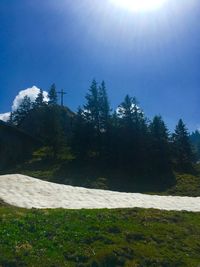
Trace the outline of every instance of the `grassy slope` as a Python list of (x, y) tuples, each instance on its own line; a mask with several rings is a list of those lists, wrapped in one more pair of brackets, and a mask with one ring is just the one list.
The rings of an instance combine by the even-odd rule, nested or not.
[(109, 267), (125, 266), (138, 267), (172, 267), (181, 266), (196, 267), (200, 266), (200, 213), (176, 212), (170, 212), (154, 210), (129, 209), (119, 210), (83, 210), (79, 211), (59, 210), (27, 210), (10, 207), (6, 207), (2, 204), (0, 208), (0, 266), (6, 267), (21, 266), (57, 266), (72, 266), (83, 267), (89, 266), (96, 267), (100, 266)]
[(177, 174), (176, 177), (176, 181), (177, 181), (176, 185), (168, 190), (167, 191), (166, 193), (169, 194), (173, 195), (186, 196), (191, 196), (196, 197), (200, 196), (200, 179), (199, 175), (183, 174)]

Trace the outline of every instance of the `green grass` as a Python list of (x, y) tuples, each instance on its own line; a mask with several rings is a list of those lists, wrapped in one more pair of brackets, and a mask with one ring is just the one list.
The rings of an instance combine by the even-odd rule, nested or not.
[(167, 193), (173, 195), (186, 196), (190, 196), (195, 197), (200, 196), (200, 177), (199, 175), (183, 174), (177, 174), (176, 177), (176, 185), (168, 190)]
[(2, 202), (0, 209), (0, 266), (7, 267), (26, 266), (57, 267), (61, 266), (92, 267), (115, 267), (119, 266), (136, 267), (182, 267), (186, 266), (191, 267), (200, 267), (200, 213), (178, 212), (172, 212), (153, 210), (134, 209), (104, 210), (35, 210), (37, 209), (28, 210), (5, 206)]

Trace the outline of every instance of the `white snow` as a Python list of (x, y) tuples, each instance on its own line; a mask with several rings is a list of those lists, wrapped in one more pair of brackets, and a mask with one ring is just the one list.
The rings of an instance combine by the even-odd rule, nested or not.
[(46, 208), (86, 209), (101, 208), (131, 208), (135, 207), (144, 208), (152, 208), (164, 210), (176, 210), (178, 211), (183, 210), (187, 211), (200, 212), (200, 197), (189, 197), (167, 196), (148, 195), (136, 193), (121, 193), (117, 192), (83, 188), (57, 184), (44, 181), (30, 177), (18, 174), (13, 174), (11, 175), (6, 175), (0, 176), (0, 199), (9, 204), (25, 208), (37, 208), (41, 209)]

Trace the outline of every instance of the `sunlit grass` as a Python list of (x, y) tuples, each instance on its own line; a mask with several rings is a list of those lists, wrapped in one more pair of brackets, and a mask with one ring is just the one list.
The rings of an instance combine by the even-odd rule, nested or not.
[(196, 267), (200, 262), (200, 242), (198, 236), (200, 236), (200, 213), (174, 212), (170, 212), (154, 210), (127, 209), (121, 210), (82, 210), (78, 211), (58, 210), (27, 210), (1, 206), (0, 211), (0, 266), (77, 266), (81, 267), (98, 266), (107, 266), (111, 267), (122, 266), (149, 266), (181, 266)]

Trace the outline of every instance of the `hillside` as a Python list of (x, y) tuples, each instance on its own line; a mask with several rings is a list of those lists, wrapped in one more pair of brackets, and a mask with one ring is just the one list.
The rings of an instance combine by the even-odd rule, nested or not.
[(0, 234), (1, 238), (0, 243), (0, 265), (4, 267), (29, 266), (36, 267), (40, 266), (45, 267), (53, 266), (60, 267), (156, 267), (197, 267), (200, 262), (200, 213), (176, 212), (172, 212), (153, 210), (130, 209), (116, 210), (83, 210), (79, 211), (71, 210), (26, 210), (17, 208), (0, 206)]

